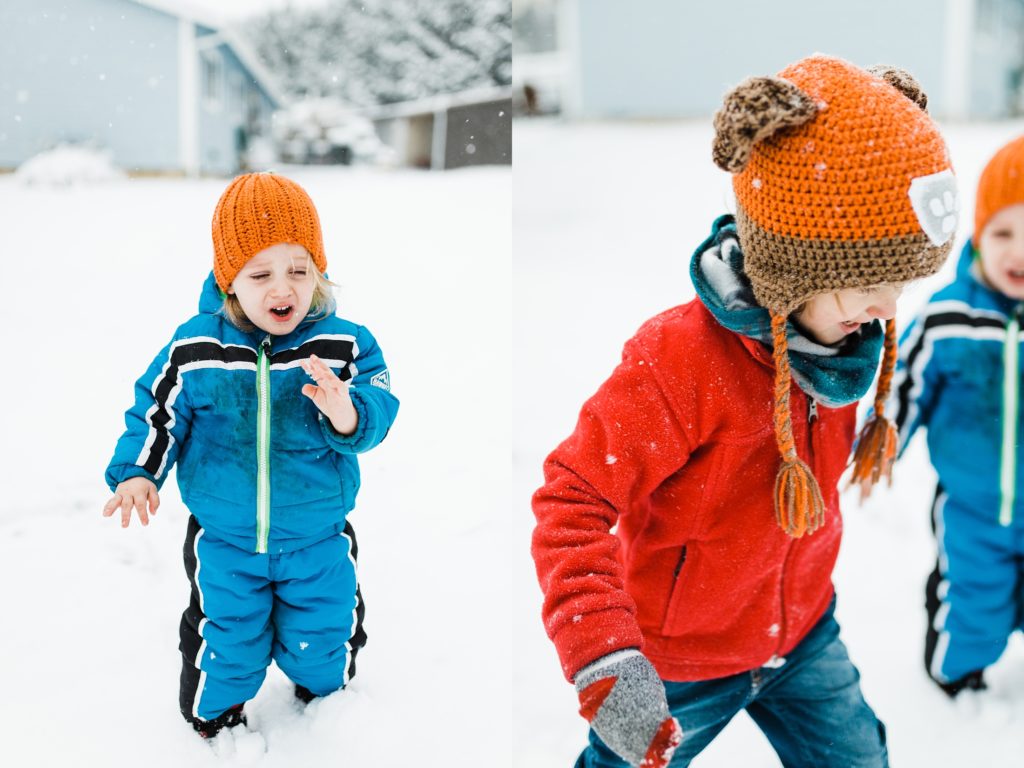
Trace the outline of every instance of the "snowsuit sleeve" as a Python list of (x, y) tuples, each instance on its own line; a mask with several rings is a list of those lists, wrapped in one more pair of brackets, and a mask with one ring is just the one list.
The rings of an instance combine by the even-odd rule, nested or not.
[(694, 447), (688, 419), (679, 417), (695, 406), (692, 376), (672, 377), (672, 387), (666, 387), (654, 358), (636, 337), (625, 346), (622, 362), (594, 396), (583, 405), (574, 433), (551, 453), (544, 465), (545, 484), (533, 495), (533, 508), (537, 522), (532, 541), (532, 552), (544, 597), (542, 615), (546, 631), (556, 646), (565, 676), (570, 680), (583, 666), (615, 650), (642, 647), (642, 635), (636, 619), (636, 605), (625, 589), (622, 567), (617, 555), (621, 543), (611, 529), (631, 515), (643, 515), (643, 501), (667, 478), (682, 468)]
[(182, 442), (188, 438), (192, 415), (187, 396), (183, 388), (179, 367), (181, 362), (175, 358), (175, 339), (160, 351), (141, 378), (135, 382), (135, 403), (125, 414), (126, 429), (117, 442), (113, 456), (106, 470), (106, 482), (112, 491), (124, 480), (138, 476), (146, 477), (161, 488), (177, 458)]
[(391, 393), (390, 374), (381, 351), (374, 338), (366, 328), (360, 327), (356, 335), (357, 353), (354, 363), (356, 373), (350, 384), (349, 393), (358, 416), (356, 431), (351, 435), (342, 435), (333, 429), (328, 419), (320, 413), (320, 425), (329, 446), (340, 453), (355, 454), (366, 452), (383, 441), (395, 420), (399, 406), (399, 400)]
[(918, 427), (923, 426), (927, 427), (934, 404), (941, 388), (938, 366), (932, 364), (932, 340), (927, 338), (926, 315), (917, 317), (904, 333), (899, 345), (899, 356), (890, 394), (886, 404), (886, 415), (895, 423), (899, 437), (899, 454), (902, 454)]

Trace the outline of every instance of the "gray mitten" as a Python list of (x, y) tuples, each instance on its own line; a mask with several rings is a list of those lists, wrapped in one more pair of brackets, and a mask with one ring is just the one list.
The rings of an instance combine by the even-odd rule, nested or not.
[(601, 658), (580, 670), (573, 679), (581, 702), (580, 712), (604, 743), (630, 764), (644, 768), (664, 768), (682, 739), (682, 732), (678, 722), (669, 712), (664, 685), (651, 664), (638, 649), (626, 649)]

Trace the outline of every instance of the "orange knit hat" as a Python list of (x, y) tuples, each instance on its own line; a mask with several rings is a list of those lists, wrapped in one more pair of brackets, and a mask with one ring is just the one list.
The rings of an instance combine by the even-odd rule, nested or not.
[(213, 269), (218, 285), (225, 292), (246, 262), (261, 250), (280, 243), (293, 243), (303, 246), (310, 254), (317, 269), (323, 274), (327, 266), (318, 214), (310, 197), (300, 185), (282, 176), (271, 173), (250, 173), (234, 179), (220, 197), (212, 218), (212, 234), (214, 250)]
[(978, 184), (975, 207), (974, 236), (976, 245), (986, 224), (993, 215), (1003, 208), (1015, 204), (1024, 203), (1024, 135), (1005, 145), (995, 153), (983, 170)]
[[(715, 119), (714, 161), (732, 174), (737, 203), (736, 221), (747, 274), (757, 300), (771, 313), (775, 369), (775, 435), (783, 461), (777, 480), (775, 504), (780, 526), (793, 537), (812, 532), (824, 523), (824, 505), (816, 479), (795, 450), (789, 407), (790, 373), (786, 333), (787, 317), (813, 296), (849, 288), (865, 288), (908, 281), (935, 273), (952, 250), (958, 207), (955, 180), (944, 141), (925, 111), (927, 98), (911, 75), (888, 66), (864, 70), (837, 58), (815, 55), (785, 68), (777, 77), (752, 77), (729, 93)], [(862, 433), (855, 458), (854, 479), (888, 477), (895, 457), (896, 431), (883, 412), (896, 358), (895, 322), (889, 320), (873, 419)]]

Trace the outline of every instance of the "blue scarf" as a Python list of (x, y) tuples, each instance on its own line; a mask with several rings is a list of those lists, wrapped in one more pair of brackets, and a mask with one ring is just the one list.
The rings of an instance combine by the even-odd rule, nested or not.
[[(859, 401), (869, 390), (877, 369), (884, 340), (884, 328), (877, 320), (865, 325), (836, 345), (828, 346), (815, 341), (791, 322), (787, 322), (787, 337), (792, 376), (803, 391), (825, 406), (838, 407)], [(772, 348), (771, 320), (769, 311), (757, 303), (749, 280), (743, 271), (743, 258), (733, 216), (724, 214), (714, 221), (710, 235), (692, 255), (690, 274), (700, 299), (721, 325), (734, 332), (756, 340)]]

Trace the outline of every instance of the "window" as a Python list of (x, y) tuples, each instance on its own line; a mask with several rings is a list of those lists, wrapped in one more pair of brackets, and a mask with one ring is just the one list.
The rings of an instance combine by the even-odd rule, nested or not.
[(220, 59), (214, 55), (208, 54), (203, 54), (201, 60), (201, 71), (203, 99), (208, 105), (219, 107), (221, 103), (223, 87), (222, 83), (223, 73)]

